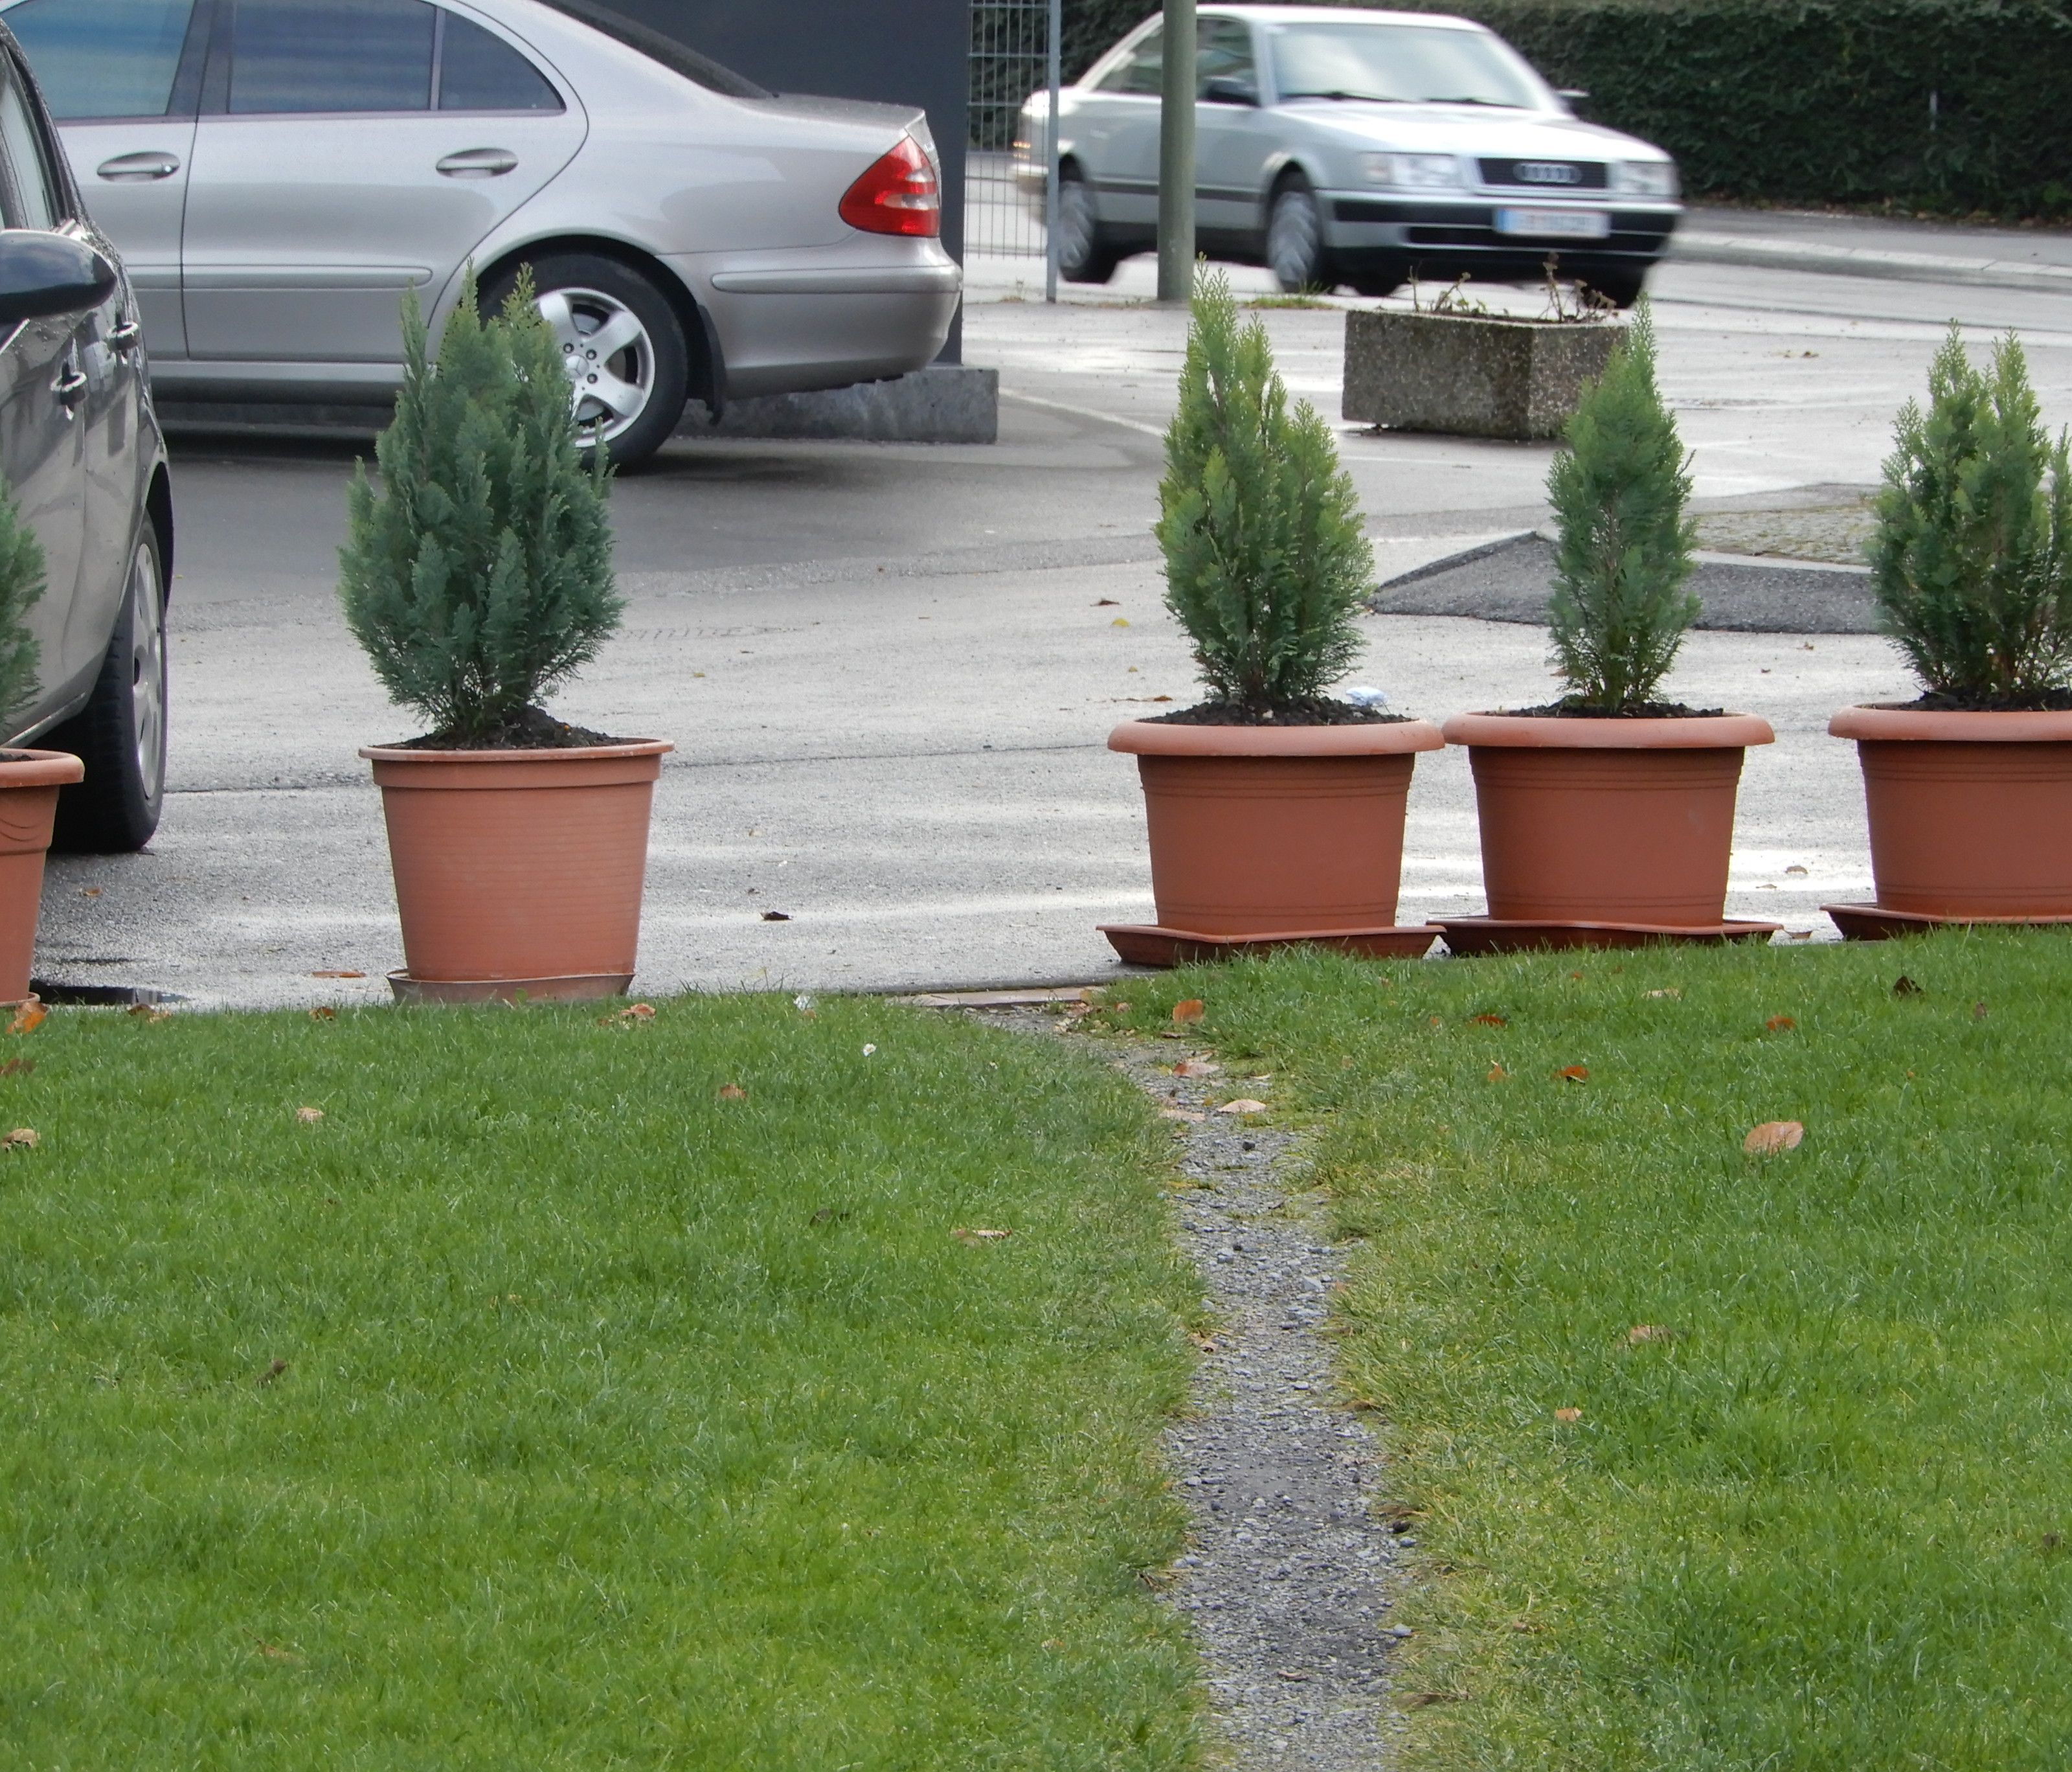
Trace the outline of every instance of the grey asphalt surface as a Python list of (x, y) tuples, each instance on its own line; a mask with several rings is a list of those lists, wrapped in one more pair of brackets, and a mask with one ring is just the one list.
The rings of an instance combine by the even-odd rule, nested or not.
[[(1142, 303), (1149, 262), (1132, 261), (1112, 286), (1050, 308), (1013, 298), (1033, 267), (1006, 261), (974, 266), (966, 354), (1002, 371), (1002, 441), (985, 447), (680, 441), (615, 497), (627, 628), (556, 710), (603, 730), (675, 740), (657, 795), (639, 989), (871, 989), (1099, 979), (1114, 970), (1097, 921), (1149, 920), (1151, 905), (1134, 769), (1102, 743), (1114, 721), (1193, 698), (1186, 644), (1161, 607), (1151, 519), (1185, 317)], [(177, 445), (171, 792), (161, 834), (141, 856), (52, 859), (38, 971), (62, 982), (166, 988), (202, 1002), (260, 1005), (385, 998), (383, 973), (401, 962), (378, 801), (355, 748), (413, 730), (384, 700), (338, 617), (332, 590), (352, 447), (191, 441)], [(1749, 511), (1874, 480), (1900, 401), (1917, 393), (1947, 320), (2025, 338), (2048, 420), (2072, 418), (2072, 309), (2050, 292), (1708, 264), (1670, 264), (1658, 278), (1664, 381), (1692, 449), (1701, 508)], [(1817, 904), (1868, 888), (1860, 793), (1850, 748), (1823, 736), (1834, 707), (1906, 694), (1906, 673), (1874, 636), (1700, 632), (1688, 641), (1673, 692), (1768, 716), (1780, 742), (1749, 756), (1729, 909), (1831, 937)], [(1381, 579), (1543, 524), (1548, 447), (1345, 432), (1342, 447), (1367, 512)], [(1548, 693), (1544, 637), (1530, 626), (1436, 614), (1372, 616), (1365, 681), (1418, 715), (1537, 702)], [(1411, 801), (1405, 918), (1482, 908), (1466, 759), (1451, 751), (1421, 760)], [(1291, 386), (1335, 420), (1342, 303), (1264, 315)]]

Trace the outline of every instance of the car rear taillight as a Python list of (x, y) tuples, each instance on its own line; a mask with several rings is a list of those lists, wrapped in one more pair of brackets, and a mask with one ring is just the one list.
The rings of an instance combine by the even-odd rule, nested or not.
[(934, 237), (940, 233), (940, 190), (936, 172), (927, 155), (912, 136), (906, 136), (865, 171), (847, 191), (838, 208), (841, 219), (858, 230), (882, 234)]

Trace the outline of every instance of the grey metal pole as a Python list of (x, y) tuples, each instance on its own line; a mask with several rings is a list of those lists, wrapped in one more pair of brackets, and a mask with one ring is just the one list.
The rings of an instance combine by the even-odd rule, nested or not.
[(1047, 83), (1048, 103), (1045, 213), (1046, 233), (1046, 303), (1057, 302), (1059, 272), (1059, 249), (1057, 228), (1060, 189), (1059, 145), (1061, 85), (1061, 46), (1063, 0), (1050, 0), (1048, 12)]
[(1190, 299), (1195, 249), (1194, 178), (1195, 105), (1197, 69), (1195, 0), (1164, 0), (1158, 235), (1157, 299), (1162, 303), (1185, 303)]

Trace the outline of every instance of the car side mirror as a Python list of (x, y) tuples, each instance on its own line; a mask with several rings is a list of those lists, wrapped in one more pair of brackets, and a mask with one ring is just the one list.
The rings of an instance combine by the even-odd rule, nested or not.
[(88, 310), (99, 305), (115, 290), (119, 278), (113, 264), (90, 245), (67, 234), (32, 229), (0, 229), (0, 326), (10, 328), (25, 320)]
[(1253, 106), (1259, 105), (1258, 93), (1250, 83), (1230, 76), (1215, 76), (1207, 80), (1202, 88), (1202, 97), (1206, 102)]

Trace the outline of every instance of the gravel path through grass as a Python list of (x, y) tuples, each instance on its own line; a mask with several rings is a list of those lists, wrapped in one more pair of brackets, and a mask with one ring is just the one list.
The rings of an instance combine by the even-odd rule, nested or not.
[[(1388, 1684), (1396, 1539), (1375, 1510), (1383, 1464), (1371, 1433), (1336, 1403), (1323, 1329), (1346, 1259), (1330, 1242), (1326, 1201), (1302, 1187), (1294, 1135), (1213, 1108), (1225, 1101), (1271, 1095), (1271, 1083), (1238, 1075), (1174, 1076), (1180, 1061), (1210, 1061), (1186, 1042), (1161, 1041), (1119, 1047), (1118, 1066), (1180, 1120), (1182, 1172), (1194, 1185), (1178, 1202), (1183, 1247), (1198, 1269), (1217, 1328), (1194, 1377), (1191, 1409), (1169, 1431), (1166, 1444), (1190, 1514), (1190, 1547), (1178, 1560), (1170, 1599), (1199, 1634), (1214, 1712), (1238, 1772), (1369, 1772), (1389, 1759)], [(1016, 1020), (1046, 1032), (1058, 1024), (1039, 1015)]]

